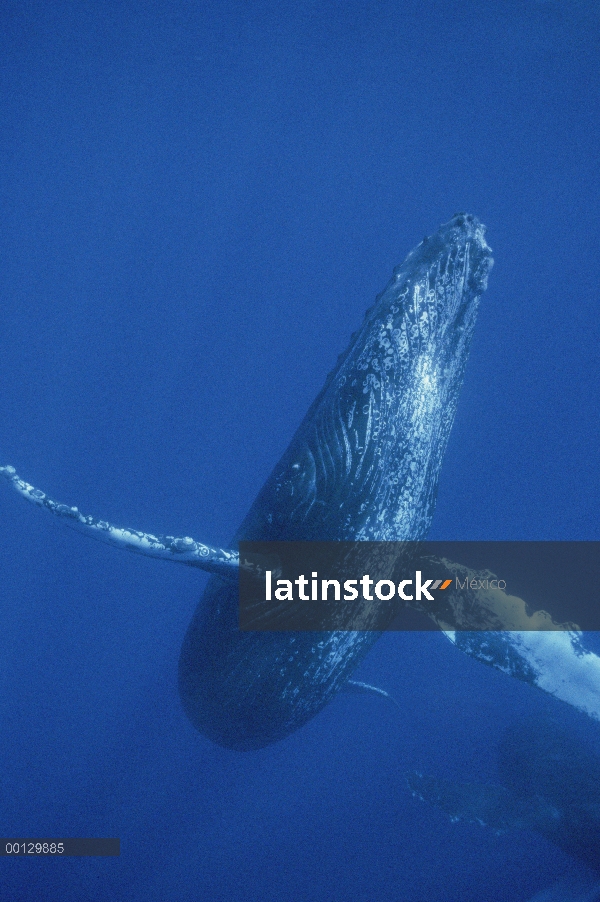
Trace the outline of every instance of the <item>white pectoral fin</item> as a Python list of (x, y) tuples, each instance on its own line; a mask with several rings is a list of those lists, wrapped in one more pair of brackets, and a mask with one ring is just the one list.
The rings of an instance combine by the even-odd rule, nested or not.
[[(600, 720), (600, 657), (585, 646), (585, 634), (573, 623), (557, 623), (544, 609), (530, 613), (526, 600), (510, 594), (499, 588), (481, 588), (491, 574), (487, 571), (478, 572), (448, 560), (431, 558), (440, 571), (463, 586), (449, 589), (447, 594), (443, 593), (439, 605), (427, 612), (453, 644), (466, 654), (503, 672), (530, 684), (571, 705), (596, 720)], [(474, 590), (463, 588), (471, 583), (474, 576), (480, 587)]]
[(239, 570), (239, 556), (237, 552), (212, 547), (196, 541), (189, 537), (157, 536), (127, 528), (118, 527), (97, 518), (81, 514), (78, 508), (56, 502), (40, 490), (22, 480), (11, 466), (0, 467), (0, 473), (22, 497), (34, 504), (47, 510), (55, 516), (62, 519), (66, 525), (86, 535), (117, 547), (154, 558), (176, 562), (196, 567), (226, 578), (237, 579)]
[(463, 652), (492, 667), (528, 683), (569, 704), (596, 720), (600, 720), (600, 657), (584, 646), (585, 634), (580, 632), (555, 630), (534, 631), (473, 631), (444, 631), (447, 638)]

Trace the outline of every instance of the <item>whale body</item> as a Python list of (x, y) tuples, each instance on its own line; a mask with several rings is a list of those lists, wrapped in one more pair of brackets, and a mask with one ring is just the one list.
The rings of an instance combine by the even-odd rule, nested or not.
[[(456, 409), (480, 299), (492, 262), (483, 227), (472, 215), (458, 215), (410, 253), (366, 315), (361, 327), (354, 335), (232, 541), (264, 541), (419, 540), (426, 536), (433, 516), (439, 473)], [(275, 633), (238, 631), (238, 585), (212, 577), (184, 639), (179, 666), (179, 691), (187, 714), (200, 731), (224, 746), (240, 749), (258, 748), (288, 735), (318, 713), (344, 685), (379, 635), (375, 632)]]
[(238, 622), (239, 541), (418, 541), (426, 537), (433, 514), (441, 465), (455, 414), (479, 305), (492, 262), (483, 225), (472, 215), (458, 214), (429, 238), (425, 238), (401, 264), (355, 333), (227, 549), (213, 548), (189, 537), (156, 536), (135, 530), (120, 528), (59, 503), (19, 478), (12, 467), (0, 467), (0, 473), (28, 500), (62, 518), (65, 523), (96, 538), (133, 551), (202, 568), (213, 573), (183, 641), (179, 664), (179, 692), (186, 714), (198, 730), (220, 745), (239, 750), (257, 749), (285, 737), (312, 718), (341, 690), (378, 636), (376, 631), (284, 632), (239, 631)]

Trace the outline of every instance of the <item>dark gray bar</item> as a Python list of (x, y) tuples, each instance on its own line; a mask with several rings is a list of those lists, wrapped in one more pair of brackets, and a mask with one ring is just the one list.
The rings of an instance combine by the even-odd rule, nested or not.
[(77, 856), (98, 856), (107, 857), (120, 855), (120, 839), (116, 838), (1, 838), (0, 843), (0, 856), (19, 858), (55, 858)]
[(240, 542), (239, 627), (245, 631), (427, 630), (434, 629), (475, 631), (600, 630), (600, 542), (417, 542)]

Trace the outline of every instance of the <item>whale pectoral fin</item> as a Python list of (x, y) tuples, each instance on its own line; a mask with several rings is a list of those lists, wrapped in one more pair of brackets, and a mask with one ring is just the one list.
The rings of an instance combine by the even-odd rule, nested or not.
[(396, 707), (400, 708), (398, 702), (386, 691), (380, 688), (364, 682), (349, 680), (343, 685), (342, 690), (349, 693), (374, 695), (392, 702)]
[(212, 547), (196, 541), (189, 537), (158, 536), (127, 528), (118, 527), (97, 518), (81, 514), (77, 507), (72, 507), (57, 502), (19, 477), (12, 466), (0, 467), (0, 476), (4, 477), (23, 498), (62, 519), (65, 524), (88, 536), (120, 548), (151, 557), (180, 563), (199, 568), (225, 578), (237, 579), (239, 570), (239, 556), (237, 552)]
[(453, 823), (461, 822), (490, 827), (499, 833), (514, 829), (538, 829), (552, 819), (554, 813), (545, 801), (536, 799), (528, 800), (519, 800), (504, 787), (497, 785), (462, 784), (414, 772), (406, 775), (408, 786), (414, 796), (436, 806), (449, 816)]
[(491, 632), (445, 631), (446, 637), (461, 651), (485, 664), (519, 679), (576, 708), (596, 721), (600, 721), (600, 657), (585, 646), (585, 637), (583, 633), (563, 631), (497, 631)]
[(435, 605), (418, 608), (433, 620), (451, 642), (464, 653), (487, 665), (525, 682), (569, 704), (595, 720), (600, 721), (600, 657), (585, 646), (585, 636), (573, 623), (556, 623), (548, 613), (542, 610), (529, 614), (526, 600), (508, 594), (502, 589), (457, 589), (457, 574), (464, 585), (472, 579), (478, 584), (491, 573), (473, 570), (443, 558), (428, 557), (423, 559), (435, 566), (437, 574), (452, 579), (452, 587), (440, 595)]

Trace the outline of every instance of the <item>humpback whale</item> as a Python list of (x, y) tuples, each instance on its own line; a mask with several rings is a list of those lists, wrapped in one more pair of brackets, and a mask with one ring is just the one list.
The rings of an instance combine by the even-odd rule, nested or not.
[[(455, 822), (472, 823), (490, 827), (499, 832), (517, 829), (534, 830), (589, 867), (600, 873), (600, 756), (578, 736), (551, 717), (537, 715), (523, 718), (505, 732), (498, 749), (498, 766), (499, 784), (463, 784), (414, 772), (407, 776), (408, 785), (413, 795), (438, 807)], [(600, 893), (600, 883), (595, 883), (582, 889), (587, 895), (575, 896), (573, 887), (556, 888), (557, 895), (541, 896), (550, 899), (596, 899)]]
[[(239, 750), (259, 748), (288, 735), (320, 711), (342, 688), (389, 697), (387, 693), (349, 678), (378, 636), (377, 631), (344, 631), (288, 633), (239, 631), (238, 616), (239, 541), (418, 541), (425, 538), (433, 515), (439, 472), (455, 413), (480, 299), (492, 261), (483, 226), (471, 215), (459, 214), (408, 254), (355, 333), (227, 549), (216, 548), (188, 537), (159, 536), (133, 529), (119, 527), (58, 502), (19, 477), (12, 466), (0, 467), (0, 473), (23, 498), (51, 512), (70, 527), (120, 548), (202, 569), (213, 574), (184, 639), (179, 663), (179, 690), (185, 711), (198, 730), (224, 746)], [(503, 609), (527, 611), (525, 601), (478, 590), (466, 599), (449, 593), (447, 601), (456, 614), (467, 604), (480, 622), (493, 624), (476, 632), (449, 627), (442, 612), (424, 611), (458, 649), (479, 661), (526, 682), (600, 720), (600, 657), (585, 647), (583, 634), (573, 628), (541, 629), (526, 615), (527, 626), (503, 622), (497, 616)], [(451, 576), (466, 572), (464, 566), (437, 559), (436, 566)]]
[(179, 662), (179, 690), (184, 709), (197, 730), (225, 747), (242, 750), (259, 748), (287, 736), (314, 716), (342, 689), (379, 634), (374, 631), (344, 631), (291, 633), (243, 632), (238, 629), (238, 542), (243, 541), (411, 541), (425, 538), (433, 516), (439, 473), (455, 414), (480, 300), (492, 262), (484, 227), (474, 216), (460, 213), (421, 242), (394, 271), (390, 282), (366, 314), (362, 325), (353, 336), (227, 549), (214, 548), (188, 537), (157, 536), (115, 526), (57, 502), (19, 478), (12, 467), (1, 467), (0, 472), (23, 496), (83, 532), (129, 550), (198, 567), (213, 573), (184, 639)]

